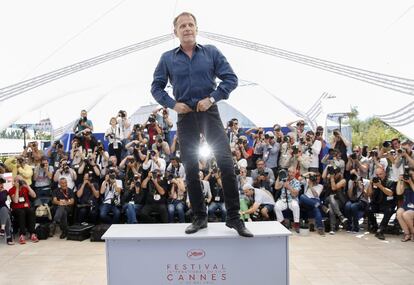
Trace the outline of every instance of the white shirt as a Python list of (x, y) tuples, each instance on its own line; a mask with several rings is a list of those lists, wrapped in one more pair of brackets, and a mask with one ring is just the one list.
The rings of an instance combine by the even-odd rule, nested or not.
[[(323, 185), (319, 184), (311, 187), (310, 188), (307, 184), (305, 185), (306, 189), (304, 192), (304, 196), (305, 195), (309, 198), (319, 198), (319, 196), (321, 193), (323, 189)], [(318, 195), (316, 196), (314, 195), (311, 189), (312, 188)]]
[(165, 160), (161, 158), (158, 158), (159, 166), (151, 159), (146, 163), (143, 163), (143, 168), (144, 170), (148, 170), (149, 168), (149, 171), (160, 170), (161, 174), (163, 175), (165, 174), (166, 164)]
[(273, 198), (270, 193), (271, 192), (266, 192), (266, 190), (258, 189), (259, 188), (254, 188), (254, 195), (255, 193), (254, 199), (255, 203), (261, 204), (259, 205), (266, 204), (275, 205), (275, 202)]

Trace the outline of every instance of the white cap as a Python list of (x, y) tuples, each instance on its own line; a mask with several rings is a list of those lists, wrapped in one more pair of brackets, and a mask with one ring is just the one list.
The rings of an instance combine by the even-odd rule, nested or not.
[(245, 190), (250, 189), (254, 189), (254, 187), (248, 183), (247, 183), (243, 185), (242, 189)]
[(274, 137), (274, 133), (272, 131), (268, 131), (264, 134), (270, 137)]

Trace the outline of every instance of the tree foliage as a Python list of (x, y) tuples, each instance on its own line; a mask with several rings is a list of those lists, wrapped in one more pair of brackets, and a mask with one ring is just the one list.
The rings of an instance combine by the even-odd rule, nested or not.
[(405, 139), (404, 135), (375, 117), (364, 120), (358, 119), (358, 112), (355, 106), (354, 108), (353, 106), (351, 115), (349, 117), (348, 123), (352, 128), (352, 142), (353, 146), (360, 145), (358, 146), (368, 145), (369, 149), (371, 149), (377, 146), (382, 146), (383, 142), (394, 138), (398, 138), (401, 140)]

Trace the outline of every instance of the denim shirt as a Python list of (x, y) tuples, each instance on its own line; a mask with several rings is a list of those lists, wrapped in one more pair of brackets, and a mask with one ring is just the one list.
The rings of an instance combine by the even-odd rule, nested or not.
[[(151, 92), (155, 100), (161, 105), (173, 109), (177, 101), (186, 104), (191, 108), (195, 109), (199, 101), (207, 97), (213, 97), (216, 102), (229, 97), (230, 92), (236, 88), (238, 83), (238, 79), (224, 56), (215, 46), (209, 45), (203, 46), (198, 43), (195, 47), (191, 58), (179, 47), (166, 52), (162, 55), (154, 73)], [(164, 90), (169, 80), (173, 88), (173, 93), (175, 100)], [(216, 83), (216, 77), (223, 81), (217, 87)]]

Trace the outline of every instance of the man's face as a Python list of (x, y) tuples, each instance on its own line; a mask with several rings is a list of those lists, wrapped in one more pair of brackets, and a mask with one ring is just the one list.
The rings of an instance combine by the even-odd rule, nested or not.
[(187, 45), (196, 43), (197, 27), (194, 20), (191, 16), (185, 15), (179, 17), (174, 28), (174, 33), (179, 39), (181, 44), (185, 44)]
[(59, 181), (60, 188), (62, 189), (66, 189), (67, 187), (67, 183), (66, 179), (63, 179)]
[(81, 113), (81, 117), (85, 118), (86, 116), (87, 118), (87, 112), (86, 111), (82, 111)]
[(400, 148), (400, 144), (398, 140), (393, 140), (391, 143), (391, 145), (392, 149), (396, 150)]
[(385, 172), (382, 170), (377, 170), (376, 173), (377, 177), (381, 180), (384, 180), (386, 175), (385, 176)]
[(295, 177), (295, 173), (296, 173), (294, 169), (289, 169), (288, 171), (288, 175), (289, 179), (293, 179)]
[(242, 191), (244, 192), (244, 194), (249, 197), (251, 197), (253, 193), (252, 189), (246, 189)]
[(265, 163), (263, 161), (259, 161), (258, 163), (257, 161), (257, 169), (260, 170), (264, 170)]

